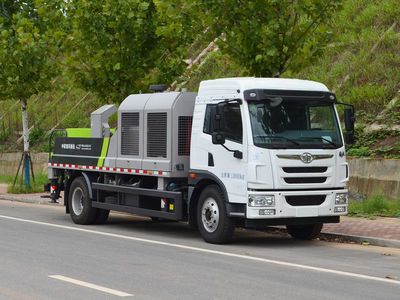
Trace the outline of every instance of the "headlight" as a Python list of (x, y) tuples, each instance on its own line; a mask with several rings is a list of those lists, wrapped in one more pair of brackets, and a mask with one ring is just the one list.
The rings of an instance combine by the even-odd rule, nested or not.
[(348, 194), (346, 193), (338, 193), (337, 195), (336, 193), (335, 199), (335, 203), (336, 205), (347, 204), (348, 200)]
[(248, 205), (252, 207), (272, 206), (275, 206), (275, 199), (273, 195), (250, 195), (249, 197), (249, 201)]

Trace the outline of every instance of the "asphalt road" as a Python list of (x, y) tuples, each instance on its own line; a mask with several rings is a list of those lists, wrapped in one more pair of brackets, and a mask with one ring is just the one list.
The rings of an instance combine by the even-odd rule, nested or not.
[(108, 224), (100, 226), (79, 226), (74, 224), (64, 212), (63, 207), (0, 201), (0, 299), (116, 299), (121, 297), (141, 299), (381, 299), (400, 299), (400, 249), (330, 243), (321, 241), (305, 242), (295, 241), (286, 236), (241, 230), (237, 231), (234, 243), (229, 245), (213, 245), (203, 242), (198, 233), (182, 223), (153, 223), (149, 219), (120, 214), (112, 214)]

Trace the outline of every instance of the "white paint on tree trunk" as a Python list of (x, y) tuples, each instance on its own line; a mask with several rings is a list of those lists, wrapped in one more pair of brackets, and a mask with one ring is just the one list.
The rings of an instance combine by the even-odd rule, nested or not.
[(28, 119), (27, 108), (27, 104), (26, 100), (21, 100), (22, 119), (23, 135), (24, 148), (24, 152), (28, 152), (29, 150), (29, 134)]

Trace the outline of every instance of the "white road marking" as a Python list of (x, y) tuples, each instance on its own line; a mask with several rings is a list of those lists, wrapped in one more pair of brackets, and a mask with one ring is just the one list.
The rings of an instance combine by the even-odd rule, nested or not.
[(368, 280), (393, 284), (400, 286), (400, 281), (398, 280), (378, 277), (356, 273), (349, 272), (325, 268), (281, 261), (246, 255), (237, 254), (233, 253), (215, 250), (172, 243), (136, 237), (117, 234), (104, 232), (57, 224), (37, 221), (26, 219), (2, 215), (0, 215), (0, 218), (22, 222), (47, 226), (57, 228), (75, 231), (88, 233), (105, 236), (135, 241), (151, 244), (159, 245), (198, 252), (223, 256), (236, 258), (253, 261), (289, 267), (300, 269), (313, 271), (332, 274)]
[(84, 287), (100, 291), (106, 293), (121, 297), (125, 297), (134, 296), (131, 294), (108, 288), (94, 284), (82, 281), (68, 277), (60, 275), (49, 275), (48, 277), (55, 279), (56, 279), (70, 283)]

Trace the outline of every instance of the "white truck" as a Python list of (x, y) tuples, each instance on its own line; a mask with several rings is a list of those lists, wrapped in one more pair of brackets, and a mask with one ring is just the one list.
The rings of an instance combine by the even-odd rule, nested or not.
[[(354, 138), (354, 108), (350, 105), (338, 102), (334, 94), (323, 84), (305, 80), (269, 78), (225, 78), (201, 82), (198, 93), (178, 92), (164, 92), (160, 86), (155, 86), (156, 93), (129, 95), (117, 109), (114, 105), (105, 105), (91, 114), (91, 129), (66, 129), (67, 136), (56, 138), (49, 162), (50, 196), (54, 202), (60, 197), (60, 191), (64, 191), (66, 211), (77, 224), (105, 223), (110, 210), (121, 211), (150, 217), (154, 220), (171, 220), (186, 221), (197, 228), (205, 241), (212, 243), (225, 243), (231, 240), (235, 227), (260, 228), (271, 225), (286, 225), (289, 234), (298, 239), (311, 239), (317, 237), (324, 223), (339, 222), (341, 215), (347, 214), (348, 196), (346, 185), (349, 178), (349, 169), (346, 161), (344, 141), (351, 143)], [(343, 111), (347, 134), (342, 134), (336, 105), (348, 105)], [(117, 129), (109, 129), (108, 118), (115, 113), (119, 114)]]

